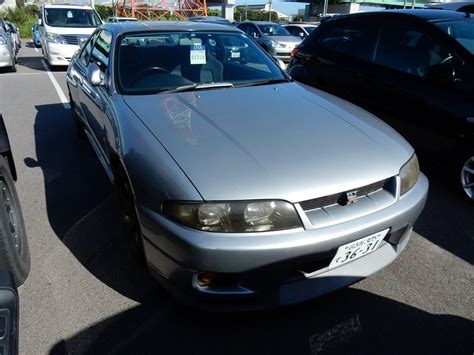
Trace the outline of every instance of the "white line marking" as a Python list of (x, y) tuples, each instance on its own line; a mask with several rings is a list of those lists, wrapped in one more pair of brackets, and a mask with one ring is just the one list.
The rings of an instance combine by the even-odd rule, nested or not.
[(46, 73), (42, 72), (38, 72), (24, 73), (20, 73), (16, 72), (18, 73), (4, 73), (0, 74), (1, 77), (10, 76), (16, 77), (17, 76), (37, 75), (46, 75)]
[(39, 52), (38, 48), (35, 46), (34, 45), (34, 50), (37, 52)]
[(59, 98), (65, 109), (70, 109), (70, 106), (69, 101), (60, 86), (55, 78), (44, 61), (45, 60), (41, 60), (41, 62), (53, 85), (59, 97)]

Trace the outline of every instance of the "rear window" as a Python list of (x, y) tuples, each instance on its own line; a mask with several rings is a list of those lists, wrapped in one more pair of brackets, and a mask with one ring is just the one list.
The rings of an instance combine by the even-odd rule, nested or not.
[(360, 21), (360, 22), (355, 21), (345, 22), (339, 21), (328, 24), (318, 41), (320, 45), (335, 52), (348, 55), (357, 58), (368, 61), (370, 60), (374, 49), (375, 40), (377, 31), (375, 27), (369, 23)]

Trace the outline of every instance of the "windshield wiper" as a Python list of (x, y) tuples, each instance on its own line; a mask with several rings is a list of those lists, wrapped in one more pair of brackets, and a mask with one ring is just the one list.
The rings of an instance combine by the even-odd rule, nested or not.
[(225, 82), (219, 82), (217, 83), (210, 83), (198, 84), (196, 83), (188, 85), (182, 86), (167, 90), (159, 91), (159, 93), (172, 93), (199, 90), (217, 88), (222, 88), (231, 87), (235, 86), (231, 83)]
[(287, 83), (291, 81), (290, 80), (285, 78), (280, 78), (276, 79), (269, 79), (259, 80), (251, 82), (244, 83), (233, 85), (236, 87), (241, 87), (254, 86), (263, 85), (280, 83), (287, 82)]

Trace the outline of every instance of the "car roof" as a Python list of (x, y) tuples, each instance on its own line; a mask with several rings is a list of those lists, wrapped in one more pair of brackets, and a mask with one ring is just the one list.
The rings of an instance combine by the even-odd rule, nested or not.
[(43, 5), (46, 8), (59, 8), (78, 9), (92, 9), (92, 7), (84, 5), (80, 5), (63, 3), (47, 3)]
[(277, 25), (277, 23), (268, 21), (245, 21), (240, 23), (239, 22), (239, 26), (241, 24), (249, 23), (260, 24)]
[(415, 17), (429, 22), (434, 21), (438, 21), (454, 19), (469, 18), (470, 15), (462, 12), (458, 12), (446, 10), (430, 9), (407, 9), (403, 10), (389, 10), (369, 12), (335, 16), (323, 22), (331, 22), (336, 21), (342, 18), (362, 17), (377, 16), (382, 16), (386, 17), (391, 16), (404, 16)]
[(191, 31), (189, 32), (198, 31), (220, 31), (235, 32), (242, 33), (239, 29), (224, 24), (205, 22), (179, 21), (136, 21), (130, 22), (107, 23), (103, 25), (103, 28), (107, 29), (115, 34), (119, 34), (131, 32), (166, 31)]

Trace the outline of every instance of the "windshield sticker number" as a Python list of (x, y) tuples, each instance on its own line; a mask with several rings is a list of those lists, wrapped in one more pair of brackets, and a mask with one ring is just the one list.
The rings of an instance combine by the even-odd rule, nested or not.
[(200, 64), (201, 65), (206, 64), (206, 54), (205, 45), (193, 45), (191, 46), (190, 55), (190, 64), (192, 65), (196, 65)]
[(68, 11), (67, 14), (67, 18), (73, 18), (73, 13), (70, 11)]

